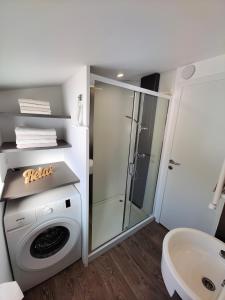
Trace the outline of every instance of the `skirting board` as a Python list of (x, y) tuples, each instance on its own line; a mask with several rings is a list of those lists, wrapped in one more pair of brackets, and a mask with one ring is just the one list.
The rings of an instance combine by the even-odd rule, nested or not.
[(88, 256), (88, 262), (90, 262), (110, 249), (121, 242), (126, 239), (130, 236), (144, 227), (155, 219), (154, 216), (151, 216), (149, 217), (138, 224), (131, 228), (125, 232), (122, 233), (108, 242), (92, 252)]

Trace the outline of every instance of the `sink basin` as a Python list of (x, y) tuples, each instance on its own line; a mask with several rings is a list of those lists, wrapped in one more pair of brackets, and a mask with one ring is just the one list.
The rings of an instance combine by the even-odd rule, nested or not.
[(164, 282), (171, 297), (172, 297), (175, 291), (176, 291), (183, 300), (225, 300), (225, 289), (222, 285), (225, 278), (225, 258), (220, 256), (220, 251), (225, 249), (225, 244), (219, 240), (203, 232), (194, 229), (186, 228), (179, 228), (170, 231), (165, 237), (163, 243), (163, 249), (161, 267)]

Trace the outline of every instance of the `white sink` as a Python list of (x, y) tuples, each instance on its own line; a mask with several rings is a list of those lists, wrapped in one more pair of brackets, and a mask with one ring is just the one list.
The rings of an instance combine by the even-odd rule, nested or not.
[[(225, 244), (217, 239), (203, 232), (194, 229), (186, 228), (178, 228), (170, 231), (165, 237), (163, 243), (163, 250), (161, 266), (162, 273), (165, 284), (170, 295), (172, 297), (175, 291), (176, 291), (183, 300), (225, 300), (225, 287), (221, 287), (225, 277), (225, 259), (220, 256), (220, 251), (225, 249)], [(203, 277), (210, 279), (215, 286), (215, 290), (211, 291), (205, 287), (202, 281)]]

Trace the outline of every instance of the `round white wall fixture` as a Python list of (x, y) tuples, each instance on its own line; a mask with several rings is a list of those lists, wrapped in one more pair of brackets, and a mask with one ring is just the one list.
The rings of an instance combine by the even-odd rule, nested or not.
[(196, 69), (195, 65), (189, 65), (187, 66), (183, 69), (181, 74), (183, 79), (187, 80), (191, 78), (194, 74), (196, 70)]

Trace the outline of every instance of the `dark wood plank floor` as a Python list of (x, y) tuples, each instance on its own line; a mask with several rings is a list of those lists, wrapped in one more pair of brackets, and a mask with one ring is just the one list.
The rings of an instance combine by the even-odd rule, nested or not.
[[(168, 294), (163, 282), (160, 269), (162, 242), (167, 230), (159, 224), (153, 222), (106, 253), (99, 257), (89, 264), (88, 268), (83, 267), (82, 262), (77, 262), (71, 266), (47, 281), (25, 293), (25, 300), (112, 300), (116, 299), (121, 300), (164, 300), (171, 299)], [(172, 299), (179, 299), (175, 297)]]

